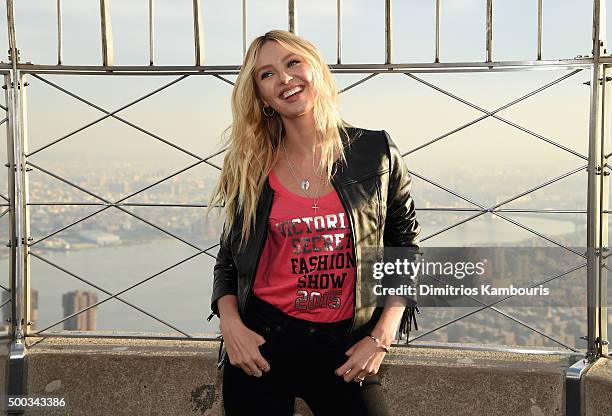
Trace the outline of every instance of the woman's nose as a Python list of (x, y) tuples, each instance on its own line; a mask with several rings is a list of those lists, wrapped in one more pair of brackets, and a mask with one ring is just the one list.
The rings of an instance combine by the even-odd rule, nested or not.
[(292, 78), (292, 76), (284, 72), (283, 71), (280, 75), (281, 82), (284, 84), (287, 84)]

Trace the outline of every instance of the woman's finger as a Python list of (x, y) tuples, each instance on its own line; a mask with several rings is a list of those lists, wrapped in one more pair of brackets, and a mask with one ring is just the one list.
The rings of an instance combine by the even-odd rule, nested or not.
[(250, 376), (258, 377), (262, 377), (262, 372), (257, 366), (254, 361), (250, 361), (249, 363), (243, 364), (242, 368), (245, 373)]
[(357, 377), (358, 374), (363, 370), (362, 365), (357, 363), (353, 363), (353, 364), (349, 371), (344, 374), (343, 377), (346, 382), (348, 382), (352, 380)]
[(357, 383), (361, 386), (367, 376), (367, 372), (361, 371), (360, 371), (358, 375), (351, 381), (353, 381)]
[(267, 373), (270, 369), (270, 365), (266, 359), (260, 353), (257, 355), (259, 356), (255, 358), (255, 365), (261, 370)]

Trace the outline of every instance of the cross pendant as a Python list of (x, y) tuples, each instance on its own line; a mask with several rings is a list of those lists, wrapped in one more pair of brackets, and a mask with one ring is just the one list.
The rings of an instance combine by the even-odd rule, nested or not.
[(317, 202), (314, 202), (313, 206), (311, 207), (314, 209), (315, 213), (315, 215), (318, 208), (319, 210), (319, 205), (318, 207)]

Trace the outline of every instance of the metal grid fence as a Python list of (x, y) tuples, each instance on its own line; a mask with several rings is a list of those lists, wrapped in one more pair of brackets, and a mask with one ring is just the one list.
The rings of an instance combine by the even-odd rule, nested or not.
[[(194, 66), (163, 66), (154, 64), (154, 0), (149, 0), (149, 66), (117, 66), (113, 64), (113, 45), (108, 0), (100, 0), (102, 66), (63, 66), (62, 1), (57, 0), (57, 65), (44, 65), (19, 62), (13, 0), (7, 0), (7, 20), (10, 62), (0, 66), (5, 82), (6, 106), (1, 106), (7, 115), (0, 123), (7, 123), (8, 195), (1, 195), (3, 209), (0, 216), (9, 215), (10, 287), (0, 289), (10, 292), (10, 328), (8, 337), (12, 340), (12, 356), (23, 354), (25, 336), (85, 336), (81, 334), (54, 334), (47, 330), (87, 310), (114, 299), (152, 318), (183, 336), (162, 338), (200, 339), (121, 297), (127, 292), (200, 254), (215, 257), (210, 251), (216, 247), (202, 247), (124, 208), (142, 205), (123, 202), (202, 163), (220, 170), (211, 160), (222, 152), (203, 157), (124, 118), (119, 113), (191, 76), (212, 76), (222, 82), (233, 84), (228, 76), (237, 74), (239, 66), (206, 66), (203, 44), (205, 35), (200, 16), (200, 0), (193, 0), (193, 40)], [(606, 160), (610, 157), (609, 104), (612, 57), (608, 54), (603, 36), (605, 23), (604, 1), (593, 0), (593, 48), (591, 56), (557, 60), (542, 60), (542, 0), (538, 0), (536, 58), (528, 61), (493, 61), (493, 0), (484, 1), (486, 20), (484, 30), (486, 40), (485, 59), (481, 62), (440, 62), (440, 18), (443, 8), (440, 0), (435, 1), (435, 60), (427, 63), (395, 63), (393, 57), (393, 1), (385, 0), (385, 61), (379, 64), (344, 64), (342, 56), (342, 0), (337, 0), (336, 45), (336, 63), (330, 66), (335, 74), (363, 74), (363, 78), (342, 89), (340, 94), (355, 88), (375, 77), (390, 74), (408, 77), (483, 114), (478, 117), (404, 153), (404, 157), (486, 119), (495, 119), (581, 159), (584, 163), (552, 179), (490, 206), (485, 206), (462, 194), (417, 172), (411, 171), (412, 175), (470, 204), (473, 208), (464, 209), (470, 216), (421, 239), (425, 243), (431, 238), (485, 214), (490, 213), (583, 259), (575, 268), (536, 284), (545, 283), (586, 267), (587, 309), (587, 357), (607, 356), (607, 267), (605, 260), (608, 255), (608, 178), (611, 167)], [(37, 244), (110, 208), (114, 208), (195, 249), (196, 253), (120, 291), (110, 291), (49, 260), (34, 250)], [(30, 157), (110, 117), (192, 158), (194, 162), (161, 179), (118, 200), (110, 200), (67, 179), (32, 161)], [(501, 116), (500, 112), (584, 71), (588, 72), (590, 80), (590, 114), (588, 154), (583, 154)], [(587, 209), (571, 211), (587, 215), (587, 250), (584, 254), (506, 215), (513, 212), (554, 213), (569, 212), (558, 210), (516, 210), (504, 208), (510, 202), (585, 170), (588, 176)], [(485, 109), (419, 77), (418, 73), (446, 73), (528, 71), (541, 69), (564, 70), (568, 73), (498, 108)], [(32, 256), (104, 293), (107, 297), (38, 331), (30, 330), (30, 263)], [(27, 102), (28, 78), (33, 78), (103, 113), (101, 117), (37, 149), (29, 150), (27, 136)], [(96, 199), (100, 209), (36, 240), (30, 235), (28, 172), (34, 169), (50, 176)], [(107, 75), (111, 76), (150, 75), (174, 77), (170, 82), (114, 110), (106, 109), (51, 81), (47, 75)], [(491, 310), (573, 352), (579, 351), (497, 307), (502, 300), (489, 304), (481, 303), (477, 309), (412, 338), (411, 342), (484, 310)], [(288, 0), (288, 29), (297, 33), (298, 19), (295, 0)], [(247, 0), (242, 0), (242, 45), (244, 54), (247, 46)], [(438, 207), (430, 211), (457, 211), (457, 209)]]

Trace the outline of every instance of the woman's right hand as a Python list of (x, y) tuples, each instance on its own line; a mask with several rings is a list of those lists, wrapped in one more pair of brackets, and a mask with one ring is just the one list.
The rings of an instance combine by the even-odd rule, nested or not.
[(262, 370), (268, 372), (271, 366), (261, 354), (258, 347), (266, 342), (263, 336), (253, 331), (245, 325), (239, 317), (229, 317), (220, 319), (220, 328), (229, 360), (232, 365), (238, 366), (249, 375), (260, 377), (263, 375)]

